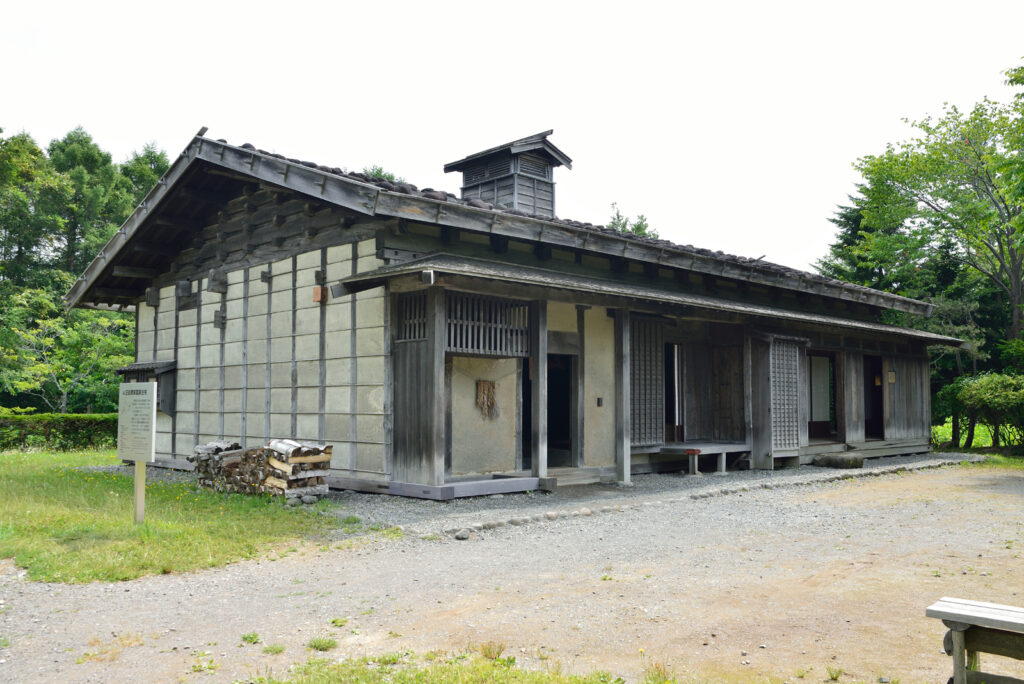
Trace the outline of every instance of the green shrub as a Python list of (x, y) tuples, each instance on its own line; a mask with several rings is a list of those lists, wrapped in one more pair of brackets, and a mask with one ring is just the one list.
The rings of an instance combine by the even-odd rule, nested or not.
[(957, 396), (967, 413), (977, 416), (977, 421), (991, 427), (994, 437), (998, 435), (1000, 444), (1017, 445), (1024, 443), (1024, 376), (986, 373), (963, 380)]
[(0, 416), (0, 450), (8, 450), (45, 447), (56, 450), (72, 450), (115, 446), (117, 435), (117, 413), (109, 414), (50, 414), (6, 415)]

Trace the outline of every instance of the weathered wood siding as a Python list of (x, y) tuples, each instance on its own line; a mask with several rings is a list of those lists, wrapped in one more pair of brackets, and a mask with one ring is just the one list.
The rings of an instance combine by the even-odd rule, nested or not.
[(549, 181), (519, 175), (514, 178), (516, 183), (515, 190), (517, 201), (517, 208), (524, 211), (541, 216), (554, 216), (554, 184)]
[(431, 483), (433, 476), (433, 464), (427, 456), (430, 448), (428, 429), (431, 402), (429, 394), (444, 390), (432, 386), (432, 374), (429, 345), (426, 339), (395, 343), (393, 350), (394, 404), (394, 418), (393, 479), (402, 482)]
[(844, 357), (845, 380), (844, 385), (845, 391), (843, 399), (844, 406), (845, 440), (849, 442), (863, 442), (865, 438), (865, 396), (863, 355), (858, 352), (845, 352)]
[(689, 441), (714, 439), (713, 360), (711, 345), (699, 341), (698, 343), (686, 343), (684, 351), (684, 438)]
[(712, 348), (713, 394), (712, 405), (713, 433), (714, 439), (726, 441), (742, 441), (745, 437), (743, 374), (743, 346), (731, 345), (729, 346), (716, 346)]
[(772, 469), (773, 465), (772, 453), (773, 449), (772, 426), (771, 359), (771, 344), (767, 340), (751, 337), (750, 342), (751, 370), (751, 421), (752, 425), (751, 446), (752, 467), (762, 469)]
[(885, 409), (884, 418), (885, 440), (895, 440), (919, 438), (924, 439), (928, 438), (930, 433), (930, 393), (928, 360), (909, 357), (885, 357), (883, 361), (883, 377)]

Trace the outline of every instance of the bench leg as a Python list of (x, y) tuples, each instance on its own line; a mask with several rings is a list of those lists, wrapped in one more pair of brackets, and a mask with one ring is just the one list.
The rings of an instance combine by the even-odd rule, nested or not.
[(722, 475), (726, 474), (726, 455), (724, 452), (717, 455), (717, 473)]
[(954, 684), (967, 684), (967, 671), (965, 641), (965, 632), (958, 630), (952, 630), (952, 640), (953, 650), (952, 654), (953, 664), (953, 680)]
[(689, 474), (694, 475), (700, 475), (699, 466), (699, 455), (695, 454), (688, 455), (689, 461)]

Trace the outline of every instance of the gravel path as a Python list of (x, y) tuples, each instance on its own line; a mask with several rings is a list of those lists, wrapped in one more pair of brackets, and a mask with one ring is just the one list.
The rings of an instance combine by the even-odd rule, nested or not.
[[(496, 640), (526, 668), (607, 669), (635, 681), (646, 663), (657, 660), (715, 681), (749, 681), (763, 675), (792, 680), (799, 669), (823, 675), (827, 665), (842, 666), (850, 677), (870, 681), (883, 674), (906, 682), (946, 680), (949, 660), (938, 653), (943, 628), (922, 616), (925, 605), (945, 594), (1021, 605), (1019, 547), (1024, 541), (1019, 512), (1024, 493), (1024, 473), (940, 466), (964, 457), (946, 456), (872, 462), (864, 472), (805, 468), (793, 471), (732, 473), (724, 477), (642, 476), (634, 487), (575, 487), (557, 491), (440, 503), (343, 493), (346, 512), (423, 533), (325, 551), (311, 545), (280, 559), (245, 562), (201, 573), (150, 577), (124, 583), (69, 586), (27, 582), (9, 561), (0, 562), (0, 636), (11, 641), (0, 653), (0, 681), (231, 681), (286, 671), (288, 664), (309, 657), (304, 645), (313, 636), (331, 636), (339, 641), (335, 657), (399, 651), (455, 650)], [(465, 542), (437, 532), (529, 515), (530, 523), (474, 530)], [(240, 645), (241, 634), (256, 631), (264, 642), (257, 646)], [(287, 647), (281, 655), (263, 655), (261, 647), (272, 642)], [(532, 515), (560, 511), (556, 520), (532, 521)], [(908, 475), (894, 469), (928, 468)]]
[(551, 492), (539, 491), (465, 498), (442, 502), (384, 496), (347, 490), (337, 494), (349, 514), (357, 514), (367, 521), (401, 526), (413, 535), (452, 534), (463, 528), (480, 529), (485, 525), (521, 525), (548, 521), (551, 512), (563, 516), (577, 514), (586, 507), (592, 513), (607, 512), (607, 507), (654, 504), (677, 500), (705, 498), (761, 489), (817, 484), (850, 478), (877, 476), (897, 471), (935, 468), (980, 459), (972, 454), (926, 454), (865, 460), (863, 469), (836, 469), (811, 466), (776, 471), (754, 470), (728, 472), (723, 476), (712, 474), (689, 476), (681, 474), (653, 474), (632, 476), (632, 486), (604, 485), (599, 484), (564, 487)]

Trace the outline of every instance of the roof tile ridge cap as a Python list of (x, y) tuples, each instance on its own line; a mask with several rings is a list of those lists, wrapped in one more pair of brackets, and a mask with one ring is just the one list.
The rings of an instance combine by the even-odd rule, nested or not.
[(258, 148), (251, 143), (247, 142), (237, 145), (233, 144), (222, 138), (214, 140), (196, 136), (190, 146), (197, 140), (203, 140), (209, 142), (213, 142), (236, 149), (242, 150), (265, 157), (274, 158), (296, 166), (301, 166), (351, 182), (380, 191), (385, 189), (372, 182), (353, 177), (353, 172), (347, 172), (341, 167), (330, 167), (311, 161), (288, 157), (282, 154)]

